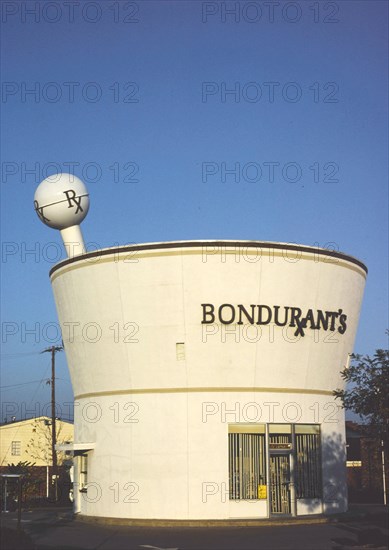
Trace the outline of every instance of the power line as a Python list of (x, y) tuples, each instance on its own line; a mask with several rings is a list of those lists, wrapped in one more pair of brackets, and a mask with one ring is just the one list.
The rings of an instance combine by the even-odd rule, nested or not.
[(44, 375), (37, 386), (33, 395), (28, 406), (29, 407), (30, 407), (40, 387), (40, 385), (45, 379), (47, 382), (48, 378), (46, 378), (46, 374), (50, 367), (50, 362), (49, 362), (46, 367), (44, 374)]
[(17, 384), (0, 386), (0, 390), (14, 388), (32, 384), (39, 382), (40, 384), (43, 380), (42, 378), (41, 380), (37, 380), (21, 383)]
[(39, 355), (42, 352), (14, 352), (16, 353), (6, 354), (0, 354), (0, 357), (3, 359), (10, 359), (23, 356)]
[[(5, 389), (10, 389), (18, 387), (20, 387), (36, 383), (42, 383), (45, 379), (45, 378), (41, 378), (43, 379), (26, 382), (10, 385), (8, 385), (0, 386), (0, 391), (2, 391)], [(70, 381), (66, 379), (58, 377), (56, 377), (56, 380), (64, 381), (70, 383)], [(50, 378), (46, 378), (46, 383), (50, 380)]]

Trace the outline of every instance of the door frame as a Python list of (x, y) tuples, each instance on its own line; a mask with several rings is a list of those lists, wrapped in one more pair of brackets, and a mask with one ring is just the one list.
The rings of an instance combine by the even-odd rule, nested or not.
[[(266, 446), (267, 468), (267, 484), (268, 488), (267, 492), (268, 512), (268, 517), (297, 517), (297, 504), (295, 490), (295, 458), (294, 454), (295, 444), (295, 436), (294, 425), (291, 423), (284, 423), (291, 426), (291, 448), (287, 450), (274, 450), (270, 449), (269, 426), (275, 423), (266, 423)], [(270, 463), (271, 457), (278, 454), (281, 455), (287, 455), (289, 458), (289, 485), (290, 507), (290, 511), (288, 514), (276, 513), (272, 513), (272, 489), (270, 469)]]

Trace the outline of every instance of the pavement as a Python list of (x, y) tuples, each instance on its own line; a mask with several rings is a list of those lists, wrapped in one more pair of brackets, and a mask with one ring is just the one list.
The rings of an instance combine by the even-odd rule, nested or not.
[[(32, 541), (32, 548), (39, 550), (59, 549), (64, 550), (247, 550), (363, 550), (369, 548), (383, 550), (388, 548), (388, 537), (387, 508), (380, 506), (360, 506), (351, 508), (349, 513), (329, 518), (305, 518), (299, 518), (285, 522), (281, 520), (260, 522), (239, 526), (235, 525), (225, 526), (172, 527), (108, 525), (79, 521), (75, 520), (71, 508), (62, 508), (23, 510), (20, 536), (29, 536)], [(1, 524), (3, 532), (17, 531), (17, 513), (1, 513)], [(23, 539), (20, 546), (2, 544), (2, 550), (21, 549), (30, 548)]]

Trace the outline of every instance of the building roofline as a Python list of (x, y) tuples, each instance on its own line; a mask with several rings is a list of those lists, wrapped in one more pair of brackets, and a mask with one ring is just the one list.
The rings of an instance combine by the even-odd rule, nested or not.
[(95, 258), (114, 254), (137, 251), (156, 250), (163, 250), (177, 248), (194, 248), (203, 246), (222, 247), (222, 246), (255, 248), (279, 250), (289, 250), (315, 254), (328, 257), (342, 259), (359, 266), (367, 274), (368, 270), (365, 264), (358, 259), (345, 253), (322, 248), (290, 243), (263, 241), (233, 240), (192, 240), (188, 241), (182, 241), (160, 242), (126, 245), (95, 250), (84, 254), (63, 260), (51, 268), (50, 273), (50, 277), (58, 270), (67, 265)]
[[(40, 416), (17, 420), (13, 421), (5, 422), (0, 423), (0, 428), (7, 427), (11, 427), (25, 422), (29, 422), (37, 420), (47, 420), (51, 421), (51, 417), (43, 415)], [(75, 423), (72, 421), (60, 418), (56, 418), (57, 423), (58, 422), (62, 422), (67, 423), (72, 425)]]

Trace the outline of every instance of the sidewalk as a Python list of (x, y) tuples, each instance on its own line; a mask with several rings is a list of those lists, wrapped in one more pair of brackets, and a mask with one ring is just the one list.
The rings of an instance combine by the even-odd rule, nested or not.
[[(209, 527), (166, 527), (105, 525), (74, 520), (72, 510), (68, 508), (23, 511), (21, 527), (21, 546), (6, 546), (6, 539), (2, 545), (3, 550), (11, 548), (46, 550), (50, 549), (75, 550), (128, 550), (132, 549), (207, 550), (231, 550), (256, 549), (277, 550), (281, 549), (316, 550), (355, 550), (370, 548), (385, 549), (388, 535), (387, 510), (382, 506), (353, 506), (348, 514), (327, 518), (319, 518), (316, 524), (311, 517), (308, 522), (304, 522), (304, 518), (270, 521), (247, 522), (245, 527), (233, 525)], [(17, 520), (17, 513), (1, 513), (2, 528), (12, 529), (16, 536)], [(33, 543), (29, 547), (26, 535), (30, 536)]]

